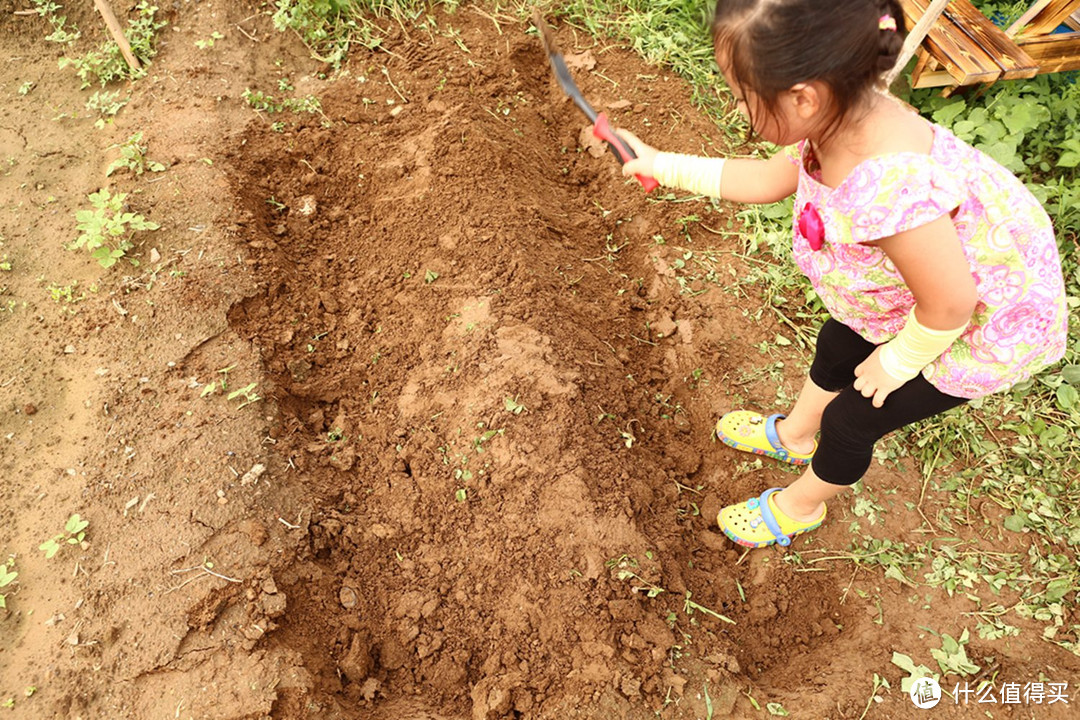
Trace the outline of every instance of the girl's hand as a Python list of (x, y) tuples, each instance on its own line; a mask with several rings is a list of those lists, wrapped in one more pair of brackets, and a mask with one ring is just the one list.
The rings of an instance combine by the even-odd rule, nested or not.
[(622, 172), (625, 177), (632, 177), (637, 174), (646, 177), (654, 177), (654, 162), (658, 151), (645, 143), (628, 130), (620, 130), (616, 133), (621, 136), (634, 151), (638, 158), (629, 161), (623, 165)]
[(879, 346), (868, 358), (856, 367), (854, 371), (856, 378), (853, 387), (865, 397), (872, 398), (872, 405), (878, 408), (882, 407), (887, 396), (908, 382), (899, 380), (886, 373), (882, 366), (879, 358), (881, 347)]

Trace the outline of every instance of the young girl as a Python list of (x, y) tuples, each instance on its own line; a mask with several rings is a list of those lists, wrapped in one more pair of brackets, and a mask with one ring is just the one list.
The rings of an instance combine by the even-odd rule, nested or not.
[(705, 158), (662, 153), (624, 132), (639, 158), (624, 165), (624, 174), (653, 176), (664, 185), (738, 202), (771, 203), (795, 194), (793, 257), (833, 316), (821, 328), (809, 377), (789, 414), (766, 417), (747, 411), (730, 412), (717, 422), (717, 437), (734, 448), (809, 467), (793, 484), (721, 510), (718, 524), (733, 541), (751, 547), (781, 543), (822, 524), (827, 501), (860, 479), (870, 465), (875, 441), (895, 429), (1013, 385), (1064, 356), (1067, 322), (1062, 272), (1050, 219), (1021, 182), (993, 160), (907, 109), (881, 89), (881, 75), (893, 66), (903, 41), (903, 14), (896, 0), (718, 0), (713, 28), (716, 58), (740, 108), (759, 137), (787, 149), (768, 160)]

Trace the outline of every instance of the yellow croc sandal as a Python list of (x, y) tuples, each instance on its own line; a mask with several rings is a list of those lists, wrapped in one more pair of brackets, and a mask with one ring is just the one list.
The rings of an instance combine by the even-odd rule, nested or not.
[(759, 497), (751, 498), (745, 502), (723, 507), (718, 516), (718, 526), (734, 542), (749, 548), (758, 548), (776, 543), (782, 546), (789, 546), (794, 537), (817, 528), (821, 525), (827, 513), (827, 508), (818, 519), (810, 522), (802, 522), (791, 519), (778, 508), (772, 495), (782, 488), (773, 488), (766, 491)]
[(812, 459), (814, 452), (803, 454), (789, 450), (782, 445), (776, 430), (776, 421), (785, 417), (781, 414), (776, 414), (766, 417), (750, 411), (733, 411), (722, 416), (716, 426), (716, 435), (721, 441), (735, 449), (769, 457), (784, 462), (796, 465), (805, 465)]

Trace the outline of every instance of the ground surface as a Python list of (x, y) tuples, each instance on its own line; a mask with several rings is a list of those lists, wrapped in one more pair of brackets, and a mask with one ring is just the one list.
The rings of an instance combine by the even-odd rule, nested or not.
[[(0, 552), (14, 555), (19, 576), (0, 621), (0, 690), (19, 718), (329, 718), (770, 717), (781, 708), (796, 718), (923, 718), (901, 691), (894, 650), (929, 665), (930, 630), (957, 635), (971, 623), (958, 599), (836, 562), (794, 565), (777, 549), (743, 554), (718, 533), (713, 520), (719, 506), (790, 479), (780, 467), (758, 467), (710, 438), (717, 413), (743, 406), (769, 409), (799, 386), (804, 354), (770, 344), (787, 329), (754, 312), (761, 302), (754, 289), (724, 289), (746, 271), (728, 213), (699, 202), (657, 202), (622, 180), (610, 156), (583, 146), (582, 119), (560, 93), (528, 26), (467, 7), (408, 31), (392, 24), (379, 52), (354, 52), (345, 75), (327, 80), (296, 37), (278, 32), (252, 3), (184, 2), (170, 7), (158, 57), (113, 124), (96, 130), (75, 76), (58, 70), (46, 23), (0, 3), (0, 139), (4, 304), (0, 350), (2, 463)], [(631, 55), (562, 29), (559, 35), (585, 91), (619, 125), (688, 152), (719, 152), (717, 129), (690, 107), (686, 86)], [(162, 229), (138, 236), (131, 263), (103, 270), (84, 253), (65, 250), (86, 195), (108, 184)], [(1035, 625), (1014, 639), (970, 644), (986, 676), (1016, 682), (1077, 679), (1078, 658), (1042, 640)], [(918, 473), (875, 465), (866, 482), (890, 500), (883, 536), (903, 536), (922, 524), (902, 503), (920, 499)], [(163, 173), (104, 175), (118, 144), (139, 130)], [(248, 87), (277, 96), (318, 96), (322, 114), (256, 113), (240, 97)], [(711, 248), (731, 275), (680, 294), (685, 254)], [(827, 527), (792, 549), (804, 554), (848, 546), (852, 514), (840, 500)], [(48, 561), (38, 549), (75, 511), (90, 522), (84, 545), (69, 545)], [(1059, 705), (990, 707), (993, 718), (1070, 717)], [(983, 717), (986, 706), (952, 706), (946, 697), (936, 717)], [(103, 39), (93, 14), (71, 10), (87, 37)], [(871, 703), (875, 672), (893, 686)], [(211, 49), (194, 47), (215, 32), (225, 35)]]

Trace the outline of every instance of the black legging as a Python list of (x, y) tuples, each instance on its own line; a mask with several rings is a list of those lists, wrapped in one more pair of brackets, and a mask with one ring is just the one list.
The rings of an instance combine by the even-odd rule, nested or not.
[(873, 407), (871, 398), (867, 398), (853, 388), (855, 367), (868, 357), (877, 347), (840, 322), (830, 318), (822, 327), (818, 337), (816, 354), (810, 370), (810, 378), (819, 388), (840, 394), (824, 408), (819, 443), (812, 461), (812, 469), (820, 479), (831, 484), (850, 485), (858, 481), (870, 466), (876, 441), (888, 433), (906, 425), (938, 414), (968, 401), (963, 398), (948, 395), (933, 387), (921, 374), (888, 395), (882, 408)]

